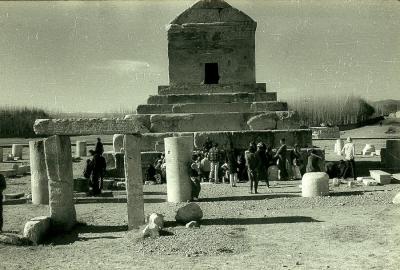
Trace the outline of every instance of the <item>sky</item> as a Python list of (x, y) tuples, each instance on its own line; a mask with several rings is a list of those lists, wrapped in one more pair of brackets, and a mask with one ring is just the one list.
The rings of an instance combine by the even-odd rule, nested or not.
[[(135, 109), (137, 105), (145, 103), (148, 96), (157, 94), (157, 85), (168, 85), (168, 65), (166, 24), (197, 1), (159, 1), (84, 2), (0, 2), (0, 105), (23, 106), (33, 106), (62, 112), (109, 112)], [(372, 101), (386, 99), (400, 99), (400, 0), (333, 0), (327, 1), (305, 0), (227, 0), (231, 5), (241, 10), (257, 21), (256, 42), (256, 81), (267, 83), (267, 91), (277, 91), (279, 100), (305, 99), (317, 96), (326, 97), (356, 95)]]

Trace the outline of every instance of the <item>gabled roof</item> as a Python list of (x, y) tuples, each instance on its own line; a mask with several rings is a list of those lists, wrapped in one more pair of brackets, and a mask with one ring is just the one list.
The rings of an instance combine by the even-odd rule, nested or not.
[(244, 13), (233, 7), (224, 1), (222, 0), (201, 0), (175, 18), (170, 24), (176, 24), (180, 25), (188, 23), (204, 23), (227, 22), (251, 22), (256, 23), (253, 19)]

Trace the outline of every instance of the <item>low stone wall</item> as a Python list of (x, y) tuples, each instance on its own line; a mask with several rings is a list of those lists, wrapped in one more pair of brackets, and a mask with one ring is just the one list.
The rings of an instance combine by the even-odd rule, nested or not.
[(340, 132), (339, 127), (335, 126), (337, 127), (310, 127), (310, 128), (312, 131), (312, 135), (314, 139), (326, 139), (324, 138), (336, 139), (340, 138)]

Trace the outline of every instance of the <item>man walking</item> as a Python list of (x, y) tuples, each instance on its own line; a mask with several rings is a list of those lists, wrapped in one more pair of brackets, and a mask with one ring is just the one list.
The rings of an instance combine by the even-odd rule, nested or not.
[(352, 175), (354, 180), (356, 180), (356, 173), (354, 155), (355, 157), (355, 147), (353, 142), (352, 141), (351, 137), (348, 137), (344, 146), (341, 152), (345, 159), (346, 166), (342, 176), (342, 178), (346, 178), (346, 177), (348, 173), (349, 169), (351, 169)]
[(277, 151), (274, 158), (275, 158), (278, 160), (279, 178), (282, 181), (284, 181), (288, 179), (287, 162), (287, 147), (285, 143), (285, 138), (282, 138), (280, 141), (280, 147)]
[(90, 183), (92, 187), (92, 192), (94, 196), (101, 194), (101, 192), (103, 185), (103, 179), (105, 175), (106, 169), (106, 163), (105, 158), (96, 152), (92, 150), (88, 150), (92, 156), (91, 165), (90, 163), (91, 170), (90, 179)]
[(253, 183), (254, 185), (254, 189), (256, 195), (259, 192), (257, 191), (258, 187), (258, 177), (257, 175), (258, 159), (255, 153), (256, 151), (256, 146), (254, 142), (250, 143), (249, 148), (245, 153), (246, 164), (248, 176), (250, 183), (250, 192), (252, 195), (253, 191)]

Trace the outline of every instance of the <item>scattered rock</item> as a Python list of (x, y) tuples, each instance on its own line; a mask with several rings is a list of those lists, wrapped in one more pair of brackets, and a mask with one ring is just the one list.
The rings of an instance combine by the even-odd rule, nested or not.
[(203, 212), (199, 205), (195, 203), (189, 203), (184, 206), (178, 209), (175, 218), (175, 220), (179, 223), (185, 224), (191, 221), (200, 221), (203, 216)]
[(24, 231), (24, 237), (28, 239), (33, 243), (35, 244), (39, 244), (44, 238), (50, 227), (50, 218), (45, 216), (41, 216), (32, 219), (25, 224)]
[(30, 240), (18, 234), (10, 233), (4, 233), (0, 234), (0, 243), (6, 244), (9, 245), (14, 245), (19, 246), (30, 245), (32, 244)]
[(148, 224), (143, 231), (143, 237), (152, 237), (152, 238), (160, 236), (160, 231), (164, 226), (164, 219), (163, 215), (157, 213), (153, 213), (149, 216), (148, 220)]
[(161, 214), (156, 213), (152, 213), (149, 217), (148, 220), (149, 224), (152, 223), (156, 224), (160, 229), (164, 228), (164, 216)]
[(196, 221), (192, 221), (188, 222), (185, 226), (187, 228), (191, 228), (200, 227), (199, 223)]
[(400, 204), (400, 192), (396, 194), (392, 201), (394, 205), (395, 204)]

